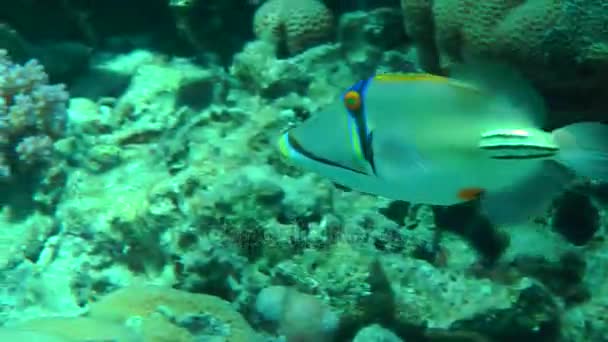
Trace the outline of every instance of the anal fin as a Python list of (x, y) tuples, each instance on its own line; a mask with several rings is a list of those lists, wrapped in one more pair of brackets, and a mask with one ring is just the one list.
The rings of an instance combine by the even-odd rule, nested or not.
[(564, 189), (567, 184), (573, 180), (574, 174), (565, 168), (553, 161), (548, 160), (542, 162), (542, 164), (527, 177), (515, 184), (499, 191), (489, 192), (484, 194), (481, 200), (482, 211), (492, 223), (499, 225), (517, 224), (525, 222), (533, 216), (542, 214), (550, 205), (555, 197)]

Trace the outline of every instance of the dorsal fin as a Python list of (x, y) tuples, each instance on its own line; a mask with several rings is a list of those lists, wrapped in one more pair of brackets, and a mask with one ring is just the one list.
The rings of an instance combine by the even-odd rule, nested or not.
[(374, 81), (387, 82), (427, 82), (448, 85), (461, 90), (473, 92), (478, 94), (482, 94), (483, 90), (474, 84), (463, 80), (437, 75), (426, 73), (387, 73), (374, 76)]
[[(524, 78), (522, 74), (509, 65), (497, 63), (492, 63), (484, 61), (475, 61), (474, 64), (466, 64), (454, 65), (450, 71), (450, 78), (464, 82), (480, 89), (489, 95), (494, 97), (497, 105), (505, 107), (517, 108), (518, 110), (501, 114), (509, 117), (508, 121), (512, 122), (517, 115), (522, 127), (529, 126), (540, 127), (544, 124), (546, 111), (545, 105), (544, 101), (528, 80)], [(496, 113), (497, 115), (496, 119), (501, 121), (500, 113)]]

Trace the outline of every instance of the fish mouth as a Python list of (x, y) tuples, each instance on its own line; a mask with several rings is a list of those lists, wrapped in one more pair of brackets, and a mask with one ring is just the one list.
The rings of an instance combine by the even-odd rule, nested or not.
[[(364, 175), (370, 175), (363, 171), (352, 168), (322, 157), (317, 155), (303, 147), (291, 132), (287, 130), (283, 135), (281, 139), (284, 141), (280, 145), (286, 144), (290, 149), (306, 158), (325, 165), (335, 167), (359, 174)], [(284, 149), (281, 148), (282, 154), (285, 155)]]

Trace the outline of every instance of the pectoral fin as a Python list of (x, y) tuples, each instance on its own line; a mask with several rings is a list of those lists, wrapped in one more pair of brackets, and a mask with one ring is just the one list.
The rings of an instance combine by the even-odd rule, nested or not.
[(373, 153), (373, 166), (378, 177), (388, 182), (403, 183), (405, 175), (416, 173), (423, 173), (428, 172), (430, 166), (428, 161), (422, 156), (418, 148), (401, 134), (386, 130), (374, 130), (372, 135), (370, 152)]

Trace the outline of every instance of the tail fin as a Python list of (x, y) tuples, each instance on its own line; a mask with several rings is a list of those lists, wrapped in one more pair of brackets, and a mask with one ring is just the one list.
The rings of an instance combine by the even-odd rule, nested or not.
[(556, 130), (553, 133), (555, 140), (560, 147), (560, 152), (558, 155), (558, 161), (570, 168), (579, 175), (603, 181), (608, 181), (608, 125), (598, 123), (584, 122), (570, 125), (564, 127)]

